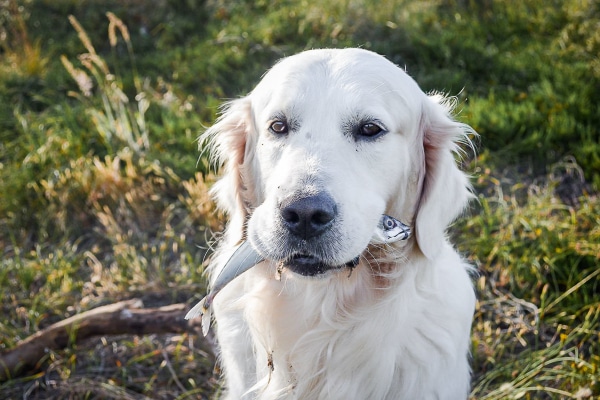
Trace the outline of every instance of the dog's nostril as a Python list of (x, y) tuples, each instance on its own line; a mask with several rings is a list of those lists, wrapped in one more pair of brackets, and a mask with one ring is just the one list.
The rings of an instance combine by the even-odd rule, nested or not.
[(287, 207), (282, 210), (282, 216), (285, 222), (292, 224), (295, 224), (300, 222), (300, 217), (298, 213), (294, 210), (290, 208)]
[(311, 222), (315, 224), (326, 224), (333, 220), (334, 216), (332, 213), (325, 211), (317, 211), (312, 217)]
[(320, 194), (319, 195), (311, 196), (295, 200), (281, 207), (281, 214), (284, 224), (290, 232), (297, 236), (307, 239), (321, 234), (330, 227), (337, 214), (337, 208), (335, 202), (328, 195)]

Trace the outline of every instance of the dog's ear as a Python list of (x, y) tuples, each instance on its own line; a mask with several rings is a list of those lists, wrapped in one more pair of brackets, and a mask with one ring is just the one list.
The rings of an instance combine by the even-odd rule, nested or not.
[(445, 242), (445, 232), (448, 226), (463, 210), (472, 194), (467, 176), (458, 168), (455, 157), (460, 150), (459, 144), (466, 142), (470, 144), (469, 134), (474, 134), (473, 130), (467, 125), (456, 122), (450, 117), (451, 107), (448, 101), (442, 96), (436, 95), (427, 98), (424, 104), (420, 128), (422, 138), (424, 157), (424, 172), (421, 177), (422, 181), (420, 197), (417, 208), (415, 224), (416, 238), (418, 245), (422, 252), (427, 258), (432, 259), (438, 254)]
[(244, 183), (247, 178), (248, 166), (252, 161), (254, 155), (252, 142), (254, 127), (251, 109), (251, 103), (249, 97), (245, 97), (228, 102), (224, 105), (220, 116), (214, 125), (209, 128), (202, 136), (200, 141), (202, 150), (210, 152), (211, 160), (221, 171), (221, 177), (214, 185), (211, 190), (211, 194), (220, 209), (229, 214), (230, 224), (243, 223), (248, 213), (253, 193), (249, 192), (253, 186)]

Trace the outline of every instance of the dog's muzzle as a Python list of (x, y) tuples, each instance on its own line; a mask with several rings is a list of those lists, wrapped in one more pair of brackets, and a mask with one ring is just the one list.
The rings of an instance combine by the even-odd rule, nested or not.
[[(200, 315), (202, 318), (202, 329), (205, 337), (209, 330), (211, 314), (210, 309), (215, 296), (231, 281), (257, 264), (264, 261), (264, 257), (259, 254), (248, 241), (244, 241), (236, 250), (221, 271), (214, 282), (209, 293), (186, 314), (185, 318), (188, 319), (194, 318)], [(371, 238), (372, 243), (386, 244), (408, 239), (411, 235), (411, 230), (409, 226), (394, 218), (384, 214), (380, 219)], [(332, 268), (321, 264), (317, 259), (310, 256), (306, 256), (298, 255), (287, 261), (287, 266), (294, 266), (297, 271), (306, 270), (319, 271), (323, 269), (321, 273)], [(358, 264), (359, 257), (357, 257), (345, 265), (352, 268)]]
[(329, 240), (335, 240), (330, 231), (338, 216), (337, 206), (334, 200), (326, 193), (321, 192), (314, 195), (302, 197), (291, 197), (281, 202), (279, 206), (279, 216), (286, 236), (287, 248), (295, 249), (289, 257), (280, 261), (280, 265), (300, 275), (307, 276), (317, 276), (330, 270), (339, 268), (344, 266), (335, 266), (327, 264), (319, 255), (319, 248)]

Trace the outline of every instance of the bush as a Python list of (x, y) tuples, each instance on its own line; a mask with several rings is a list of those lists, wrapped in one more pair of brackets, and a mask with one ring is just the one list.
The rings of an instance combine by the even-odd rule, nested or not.
[[(196, 139), (203, 127), (212, 124), (222, 100), (247, 93), (276, 59), (308, 48), (359, 46), (380, 52), (405, 69), (427, 90), (442, 90), (458, 97), (462, 108), (458, 117), (481, 133), (481, 155), (468, 166), (476, 177), (477, 206), (451, 229), (457, 244), (478, 268), (476, 280), (479, 297), (473, 328), (473, 399), (590, 397), (600, 391), (598, 333), (599, 314), (600, 204), (595, 191), (600, 188), (600, 60), (600, 8), (594, 1), (488, 0), (480, 2), (459, 0), (314, 1), (140, 1), (0, 0), (0, 129), (0, 246), (4, 254), (0, 267), (0, 348), (12, 347), (17, 340), (54, 321), (99, 304), (141, 294), (166, 303), (198, 297), (204, 292), (203, 265), (213, 233), (222, 229), (222, 221), (206, 195), (213, 178), (205, 157), (199, 159)], [(48, 355), (45, 373), (0, 384), (3, 397), (42, 396), (134, 397), (140, 394), (169, 398), (176, 396), (204, 396), (215, 389), (205, 355), (188, 336), (165, 338), (113, 338), (109, 347), (105, 339)], [(179, 374), (166, 373), (173, 362)], [(98, 351), (107, 362), (99, 366)]]

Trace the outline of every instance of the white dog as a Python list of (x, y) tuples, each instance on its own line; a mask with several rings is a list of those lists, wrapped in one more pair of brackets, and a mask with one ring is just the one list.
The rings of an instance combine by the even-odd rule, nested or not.
[[(451, 119), (449, 102), (441, 96), (427, 96), (403, 70), (376, 54), (362, 49), (310, 50), (282, 60), (271, 69), (248, 96), (229, 102), (219, 120), (205, 134), (224, 173), (212, 190), (218, 204), (231, 218), (209, 270), (212, 283), (239, 243), (247, 239), (265, 260), (226, 286), (213, 302), (226, 399), (466, 399), (470, 388), (469, 337), (475, 299), (467, 265), (447, 242), (445, 229), (462, 211), (471, 195), (467, 178), (458, 168), (454, 158), (460, 142), (468, 142), (469, 127)], [(405, 241), (378, 245), (371, 238), (383, 213), (409, 224), (415, 234)]]

